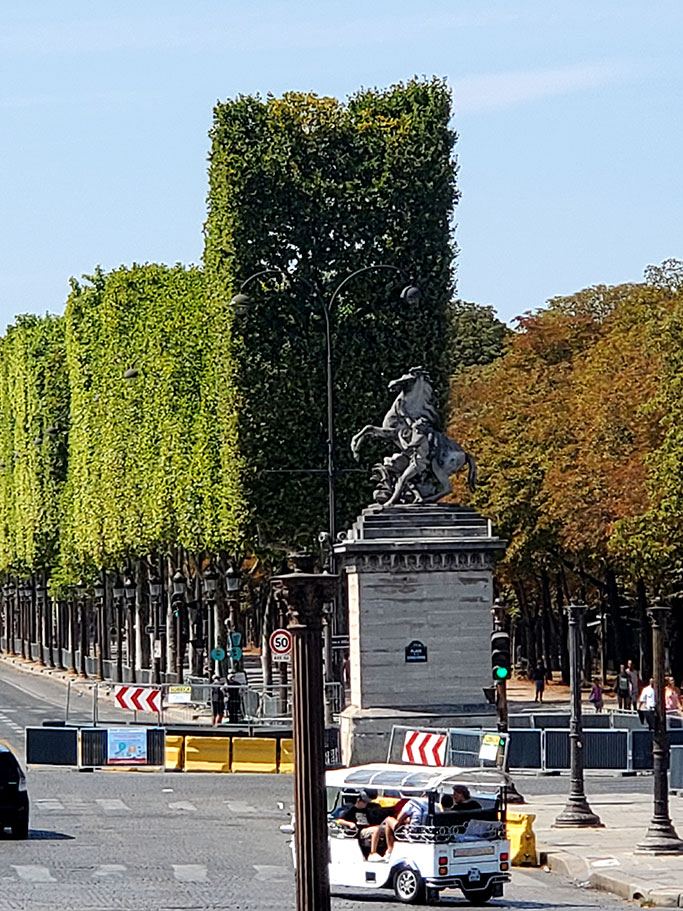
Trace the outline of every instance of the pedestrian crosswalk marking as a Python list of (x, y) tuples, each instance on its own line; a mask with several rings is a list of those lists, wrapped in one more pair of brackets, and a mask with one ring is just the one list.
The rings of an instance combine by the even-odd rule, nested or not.
[(292, 880), (292, 871), (281, 865), (253, 865), (256, 872), (255, 878), (257, 881), (280, 882)]
[(131, 809), (120, 799), (97, 799), (96, 803), (102, 807), (106, 811), (129, 810)]
[(12, 865), (21, 879), (26, 881), (37, 882), (54, 882), (56, 881), (47, 867), (36, 865)]
[(179, 881), (186, 882), (203, 882), (207, 881), (207, 867), (199, 864), (189, 864), (179, 865), (173, 864), (174, 877)]
[(256, 814), (260, 812), (257, 808), (245, 801), (235, 800), (230, 801), (226, 800), (225, 802), (230, 812), (236, 815), (249, 815)]
[(169, 809), (176, 810), (195, 812), (197, 811), (197, 807), (189, 801), (176, 801), (168, 804)]
[(34, 802), (40, 810), (65, 810), (64, 806), (60, 800), (56, 799), (36, 799)]
[(103, 877), (122, 874), (126, 872), (127, 868), (125, 865), (117, 864), (102, 864), (93, 873), (93, 877)]

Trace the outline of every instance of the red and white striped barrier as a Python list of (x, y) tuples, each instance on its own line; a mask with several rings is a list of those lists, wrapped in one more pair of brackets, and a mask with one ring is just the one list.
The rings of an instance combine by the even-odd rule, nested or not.
[(446, 734), (431, 733), (409, 730), (406, 733), (402, 757), (402, 761), (417, 764), (431, 766), (444, 766), (445, 760), (447, 738)]
[(161, 711), (161, 690), (152, 688), (122, 685), (115, 687), (115, 699), (118, 705), (123, 709), (157, 713)]

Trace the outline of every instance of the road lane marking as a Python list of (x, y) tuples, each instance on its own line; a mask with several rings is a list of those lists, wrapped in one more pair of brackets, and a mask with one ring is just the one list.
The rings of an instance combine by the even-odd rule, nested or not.
[(47, 867), (36, 865), (11, 865), (16, 871), (19, 877), (23, 880), (33, 882), (56, 882), (55, 878), (50, 873)]
[(176, 802), (172, 802), (168, 804), (169, 808), (173, 810), (196, 812), (197, 810), (195, 805), (188, 801), (178, 801)]
[(293, 871), (281, 865), (253, 865), (256, 872), (255, 881), (279, 882), (290, 881), (293, 875)]
[(127, 811), (131, 809), (120, 799), (96, 799), (96, 803), (101, 806), (102, 809), (106, 811), (116, 811), (123, 810)]
[(178, 865), (174, 864), (173, 869), (176, 880), (183, 882), (207, 882), (207, 867), (203, 865), (193, 864)]
[(33, 801), (38, 807), (39, 809), (49, 811), (55, 810), (62, 811), (65, 809), (61, 801), (57, 799), (38, 799)]
[(127, 868), (125, 865), (117, 864), (102, 864), (92, 873), (93, 877), (103, 877), (122, 874), (126, 872)]
[(257, 808), (245, 801), (234, 800), (230, 801), (226, 800), (225, 802), (230, 812), (237, 815), (244, 814), (249, 815), (256, 814), (260, 812)]

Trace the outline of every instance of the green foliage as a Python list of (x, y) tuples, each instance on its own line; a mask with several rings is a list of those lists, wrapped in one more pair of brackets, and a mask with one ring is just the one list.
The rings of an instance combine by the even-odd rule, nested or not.
[[(346, 285), (332, 313), (337, 461), (341, 470), (355, 467), (348, 452), (351, 435), (366, 423), (378, 421), (390, 403), (386, 383), (418, 362), (429, 368), (439, 389), (445, 390), (448, 367), (447, 311), (452, 289), (452, 208), (456, 200), (449, 92), (440, 80), (359, 92), (344, 105), (330, 98), (292, 92), (280, 98), (239, 97), (216, 107), (211, 137), (209, 213), (206, 229), (205, 265), (212, 306), (227, 354), (220, 364), (218, 414), (223, 441), (222, 470), (237, 460), (241, 467), (254, 538), (257, 524), (267, 541), (307, 539), (326, 524), (324, 476), (302, 472), (325, 468), (326, 418), (324, 308), (338, 284), (358, 269), (381, 262), (397, 266), (423, 287), (423, 303), (399, 301), (403, 278), (384, 271), (365, 272)], [(360, 473), (340, 476), (340, 522), (349, 520), (369, 499), (368, 483)], [(249, 286), (250, 304), (244, 314), (231, 311), (231, 296), (250, 275), (266, 268), (281, 270), (288, 277), (267, 276)]]
[(107, 274), (97, 271), (85, 286), (75, 284), (66, 307), (66, 337), (72, 413), (62, 548), (62, 571), (66, 579), (84, 564), (113, 564), (125, 555), (175, 545), (193, 550), (233, 543), (239, 538), (240, 512), (239, 495), (220, 471), (218, 426), (216, 420), (216, 365), (222, 349), (206, 301), (203, 274), (195, 268), (136, 265)]
[(449, 342), (450, 372), (454, 375), (460, 368), (488, 364), (503, 355), (505, 341), (511, 333), (506, 325), (497, 318), (494, 308), (460, 300), (454, 300), (449, 307)]
[(0, 570), (5, 571), (31, 572), (53, 564), (58, 550), (61, 513), (60, 498), (66, 471), (66, 443), (69, 426), (69, 391), (65, 362), (64, 325), (62, 318), (53, 317), (19, 316), (0, 342)]

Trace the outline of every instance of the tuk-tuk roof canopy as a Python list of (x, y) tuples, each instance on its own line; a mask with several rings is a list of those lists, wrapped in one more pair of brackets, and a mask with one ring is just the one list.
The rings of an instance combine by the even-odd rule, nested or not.
[(501, 788), (507, 783), (507, 777), (504, 772), (494, 769), (446, 767), (434, 767), (406, 764), (375, 763), (371, 764), (326, 771), (326, 786), (350, 789), (370, 788), (420, 792), (438, 790), (445, 786), (461, 783), (470, 786)]

